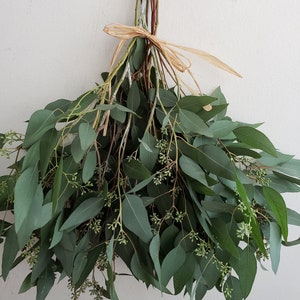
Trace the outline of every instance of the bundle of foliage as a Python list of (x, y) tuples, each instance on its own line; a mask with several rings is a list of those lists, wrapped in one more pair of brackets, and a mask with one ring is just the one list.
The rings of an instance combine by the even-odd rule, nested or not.
[[(226, 113), (227, 103), (219, 87), (212, 95), (187, 94), (167, 54), (147, 37), (134, 36), (111, 72), (101, 74), (104, 82), (73, 101), (60, 99), (33, 113), (29, 120), (24, 137), (10, 132), (0, 136), (2, 154), (8, 154), (9, 143), (18, 143), (16, 160), (10, 168), (10, 174), (0, 177), (0, 209), (15, 215), (12, 224), (5, 216), (1, 222), (0, 231), (4, 248), (2, 260), (2, 277), (6, 279), (10, 270), (25, 259), (30, 264), (30, 271), (19, 291), (24, 292), (33, 286), (37, 287), (37, 299), (45, 299), (57, 276), (68, 277), (74, 300), (88, 287), (96, 299), (118, 299), (114, 284), (116, 273), (114, 263), (116, 258), (122, 259), (135, 278), (164, 292), (176, 294), (183, 292), (190, 295), (191, 299), (202, 299), (208, 290), (215, 288), (224, 293), (226, 299), (245, 299), (250, 292), (257, 271), (257, 261), (270, 258), (274, 272), (278, 267), (281, 245), (297, 244), (287, 241), (289, 224), (300, 225), (300, 215), (287, 208), (281, 194), (285, 192), (299, 192), (300, 161), (277, 151), (268, 138), (257, 128), (260, 124), (248, 124), (232, 120)], [(141, 1), (137, 0), (136, 25), (155, 33), (158, 1)], [(96, 279), (96, 268), (105, 275), (104, 285)]]

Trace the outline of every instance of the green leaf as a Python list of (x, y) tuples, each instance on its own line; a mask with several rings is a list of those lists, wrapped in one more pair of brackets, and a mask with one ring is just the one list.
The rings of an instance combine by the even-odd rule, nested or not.
[(2, 257), (2, 276), (4, 280), (6, 280), (10, 270), (13, 268), (14, 261), (18, 253), (19, 249), (18, 244), (17, 237), (14, 226), (13, 226), (8, 230), (7, 235), (5, 241)]
[(199, 112), (198, 114), (203, 120), (203, 121), (207, 122), (213, 118), (216, 118), (224, 112), (225, 112), (228, 105), (229, 104), (216, 105), (212, 104), (212, 109), (208, 111), (204, 110), (204, 109)]
[(97, 164), (97, 160), (96, 151), (89, 151), (86, 157), (83, 168), (82, 173), (82, 178), (84, 183), (86, 183), (91, 179), (94, 174)]
[(247, 156), (252, 157), (258, 159), (262, 156), (261, 155), (255, 151), (254, 151), (250, 149), (249, 150), (249, 146), (243, 143), (237, 143), (235, 142), (228, 145), (226, 145), (227, 150), (228, 150), (234, 154), (238, 155), (239, 156)]
[(38, 187), (38, 172), (36, 168), (30, 167), (23, 172), (18, 179), (16, 183), (15, 189), (14, 202), (15, 226), (16, 233), (18, 234), (24, 222), (28, 216), (31, 205), (35, 197), (36, 192)]
[(161, 236), (160, 242), (161, 244), (161, 249), (164, 254), (166, 254), (172, 250), (174, 248), (176, 236), (178, 236), (179, 232), (179, 230), (176, 226), (172, 224), (173, 225), (168, 226), (163, 232)]
[(122, 204), (122, 219), (125, 226), (131, 231), (139, 237), (143, 242), (148, 243), (152, 238), (152, 233), (150, 225), (148, 218), (148, 214), (146, 209), (144, 206), (142, 199), (134, 195), (126, 194), (124, 200)]
[[(73, 250), (64, 248), (62, 243), (60, 243), (53, 248), (57, 259), (61, 264), (63, 268), (64, 273), (68, 276), (71, 277), (72, 271), (73, 269), (74, 253), (73, 254), (74, 248)], [(64, 235), (63, 240), (64, 238), (66, 233), (64, 233)]]
[(276, 222), (270, 222), (270, 256), (272, 265), (272, 269), (274, 273), (277, 273), (278, 268), (280, 260), (281, 240), (281, 232), (280, 228)]
[(94, 268), (99, 257), (103, 250), (103, 246), (101, 245), (97, 245), (89, 250), (87, 256), (87, 261), (85, 265), (84, 269), (81, 273), (80, 277), (77, 282), (75, 286), (77, 288), (79, 288), (84, 282)]
[(190, 96), (185, 96), (180, 99), (179, 100), (177, 104), (180, 109), (187, 110), (191, 112), (198, 113), (201, 109), (202, 111), (203, 107), (217, 100), (216, 99), (216, 98), (208, 96), (198, 96), (188, 95)]
[(189, 133), (208, 134), (208, 127), (202, 119), (196, 114), (190, 111), (182, 109), (179, 109), (179, 115), (180, 127), (185, 129)]
[(270, 174), (266, 176), (270, 179), (270, 182), (269, 187), (273, 188), (275, 190), (279, 193), (286, 193), (290, 192), (294, 193), (296, 192), (300, 192), (300, 186), (292, 182), (277, 176), (273, 174)]
[(227, 277), (227, 279), (224, 286), (225, 286), (232, 290), (231, 297), (229, 294), (226, 298), (226, 300), (230, 300), (232, 299), (237, 300), (241, 300), (245, 299), (242, 294), (240, 283), (240, 281), (235, 277), (231, 275)]
[(258, 130), (252, 127), (247, 126), (243, 126), (235, 129), (233, 131), (239, 141), (243, 142), (255, 148), (255, 149), (259, 149), (264, 151), (275, 157), (277, 156), (277, 152), (274, 146), (268, 138), (268, 137)]
[(291, 159), (288, 161), (283, 163), (278, 166), (277, 170), (291, 176), (295, 177), (300, 178), (300, 160), (296, 159)]
[(135, 48), (132, 55), (132, 62), (135, 69), (135, 70), (139, 70), (141, 66), (144, 61), (145, 53), (145, 40), (142, 38), (137, 38), (136, 41)]
[(141, 262), (137, 254), (137, 252), (134, 252), (134, 253), (131, 260), (130, 267), (131, 270), (133, 275), (138, 279), (141, 280), (147, 284), (145, 285), (148, 285), (153, 284), (153, 285), (158, 287), (159, 289), (159, 286), (153, 277), (153, 275), (148, 273), (147, 271), (147, 267)]
[(23, 144), (23, 148), (27, 148), (37, 141), (49, 130), (55, 127), (56, 123), (56, 119), (55, 115), (53, 111), (44, 109), (45, 110), (39, 110), (33, 113), (29, 120)]
[(72, 274), (72, 283), (75, 284), (79, 281), (81, 277), (81, 273), (82, 273), (87, 263), (87, 255), (88, 255), (87, 251), (81, 251), (76, 257), (74, 261), (74, 264)]
[(156, 147), (156, 141), (154, 137), (148, 132), (145, 132), (143, 137), (142, 140), (138, 140), (140, 141), (140, 159), (142, 163), (148, 170), (152, 170), (156, 163), (158, 157), (159, 151)]
[(151, 257), (154, 264), (154, 269), (155, 267), (156, 274), (159, 280), (160, 283), (161, 279), (161, 268), (159, 256), (160, 248), (160, 238), (159, 234), (156, 234), (153, 238), (149, 246), (149, 252)]
[(88, 108), (93, 102), (95, 103), (98, 99), (98, 94), (93, 90), (91, 90), (79, 96), (76, 100), (71, 102), (68, 109), (65, 114), (67, 116), (65, 117), (70, 117), (70, 115), (75, 116), (82, 116), (82, 112), (83, 112), (88, 109)]
[(229, 120), (218, 120), (220, 121), (215, 121), (211, 126), (210, 124), (209, 130), (214, 138), (223, 138), (229, 135), (238, 125), (236, 122), (233, 122)]
[(232, 262), (232, 265), (239, 277), (241, 288), (242, 293), (244, 298), (247, 298), (252, 288), (254, 280), (256, 275), (257, 269), (257, 264), (255, 256), (249, 245), (245, 249), (241, 250), (240, 249), (239, 259), (234, 260), (234, 262)]
[(45, 175), (56, 145), (58, 141), (58, 133), (56, 129), (54, 128), (55, 129), (51, 129), (44, 134), (40, 140), (40, 163), (41, 175), (43, 176)]
[(146, 179), (150, 177), (151, 175), (150, 171), (140, 162), (137, 160), (132, 159), (130, 160), (129, 160), (128, 159), (123, 162), (124, 167), (124, 171), (127, 176), (131, 179), (145, 180)]
[(29, 148), (24, 158), (22, 165), (22, 171), (30, 167), (36, 167), (37, 164), (40, 159), (40, 141), (37, 141)]
[(137, 82), (135, 81), (134, 80), (129, 90), (128, 96), (127, 99), (127, 107), (131, 110), (135, 112), (136, 112), (140, 104), (140, 93)]
[(53, 255), (52, 251), (48, 249), (49, 245), (48, 243), (43, 243), (40, 247), (37, 258), (37, 260), (32, 269), (31, 280), (33, 284), (38, 278), (39, 278), (41, 274), (50, 263), (52, 255)]
[[(267, 153), (263, 152), (259, 154), (261, 154), (261, 159), (260, 157), (258, 161), (263, 165), (266, 166), (274, 167), (272, 166), (281, 166), (286, 164), (290, 165), (290, 166), (292, 170), (298, 170), (299, 172), (298, 166), (299, 168), (300, 164), (296, 165), (298, 164), (292, 161), (294, 160), (292, 155), (282, 154), (284, 153), (277, 152), (277, 156), (275, 157)], [(288, 172), (282, 171), (284, 173), (291, 175), (293, 175)], [(288, 167), (287, 166), (287, 170), (291, 169)]]
[(288, 181), (292, 183), (295, 183), (296, 185), (300, 185), (300, 179), (298, 178), (293, 177), (279, 172), (273, 171), (273, 174), (278, 177), (284, 180)]
[(208, 145), (198, 148), (196, 148), (182, 140), (178, 140), (178, 146), (180, 151), (185, 155), (189, 157), (196, 162), (205, 169), (210, 172), (214, 174), (231, 180), (234, 178), (232, 166), (230, 160), (227, 156), (223, 150), (216, 146), (212, 145)]
[(186, 254), (186, 259), (184, 263), (180, 268), (174, 275), (173, 279), (174, 287), (175, 294), (179, 294), (183, 289), (186, 285), (193, 277), (194, 272), (196, 263), (194, 259), (194, 255), (192, 254)]
[(300, 226), (300, 214), (297, 212), (289, 208), (287, 208), (287, 214), (288, 224), (294, 225), (296, 226)]
[(263, 189), (263, 193), (272, 212), (277, 222), (280, 227), (284, 240), (287, 241), (288, 232), (287, 213), (287, 209), (284, 200), (280, 194), (275, 190), (269, 187), (264, 186)]
[(225, 249), (233, 256), (237, 258), (239, 257), (239, 253), (237, 247), (233, 241), (229, 233), (226, 223), (220, 218), (215, 218), (211, 219), (212, 224), (211, 231), (213, 232), (221, 246)]
[(176, 95), (171, 91), (160, 88), (159, 91), (159, 96), (162, 103), (164, 107), (172, 107), (176, 105), (177, 101), (178, 100)]
[(95, 130), (87, 123), (81, 123), (79, 127), (79, 136), (81, 148), (84, 151), (86, 151), (93, 143), (96, 139), (97, 136)]
[(71, 149), (71, 153), (73, 158), (76, 163), (79, 163), (83, 158), (86, 152), (85, 150), (82, 150), (79, 137), (77, 135), (73, 141), (72, 140)]
[[(49, 209), (48, 211), (49, 215), (47, 216), (43, 215), (44, 211), (43, 210), (43, 192), (41, 184), (39, 184), (36, 190), (36, 192), (32, 201), (26, 217), (23, 222), (22, 225), (17, 233), (19, 246), (22, 249), (30, 238), (31, 235), (34, 230), (39, 228), (39, 225), (43, 224), (46, 220), (46, 222), (51, 219), (51, 210)], [(43, 218), (47, 218), (44, 221)]]
[(122, 111), (124, 110), (120, 110), (117, 108), (115, 108), (111, 110), (110, 114), (112, 118), (113, 119), (117, 121), (122, 124), (126, 121), (126, 116), (127, 116), (126, 112)]
[(217, 98), (217, 102), (216, 100), (213, 104), (213, 106), (221, 105), (220, 106), (224, 105), (224, 109), (223, 109), (215, 115), (215, 119), (218, 120), (220, 120), (224, 118), (226, 114), (227, 102), (223, 93), (222, 92), (220, 87), (219, 87), (215, 89), (211, 95), (213, 97)]
[(60, 226), (61, 227), (63, 220), (63, 212), (61, 212), (58, 217), (55, 224), (53, 235), (51, 242), (51, 244), (49, 248), (50, 249), (57, 245), (61, 240), (63, 236), (63, 232), (59, 231)]
[(19, 294), (27, 292), (29, 289), (35, 286), (35, 283), (32, 283), (31, 278), (31, 273), (29, 273), (23, 281), (19, 290)]
[(104, 203), (104, 199), (97, 197), (98, 198), (94, 197), (86, 200), (79, 205), (71, 214), (68, 218), (63, 224), (60, 229), (60, 231), (70, 231), (72, 230), (79, 225), (88, 220), (94, 217), (98, 214), (99, 214), (103, 207)]
[(55, 275), (50, 266), (48, 266), (41, 275), (37, 281), (37, 291), (36, 300), (45, 300), (54, 283), (55, 279)]
[(44, 109), (47, 110), (54, 111), (55, 116), (59, 116), (68, 110), (69, 107), (72, 102), (72, 101), (64, 99), (58, 99), (46, 105)]
[(184, 155), (182, 155), (179, 160), (179, 164), (181, 169), (184, 173), (192, 178), (193, 178), (204, 185), (207, 185), (206, 175), (204, 171), (202, 169), (195, 161), (188, 157)]
[(185, 262), (186, 254), (183, 248), (179, 245), (178, 246), (170, 251), (165, 258), (162, 263), (161, 268), (161, 281), (164, 286), (168, 286), (167, 285), (171, 278), (180, 268), (184, 263)]
[(204, 200), (206, 201), (202, 201), (201, 204), (205, 209), (214, 212), (221, 213), (225, 213), (234, 214), (236, 211), (236, 205), (225, 203), (224, 202), (211, 200), (208, 201)]
[(135, 185), (134, 186), (133, 188), (128, 191), (128, 195), (129, 194), (135, 193), (139, 191), (146, 186), (153, 180), (154, 176), (153, 174), (152, 176), (142, 181)]

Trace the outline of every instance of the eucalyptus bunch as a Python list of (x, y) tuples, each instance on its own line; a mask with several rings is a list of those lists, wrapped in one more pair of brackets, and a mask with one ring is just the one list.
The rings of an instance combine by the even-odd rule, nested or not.
[[(257, 269), (257, 261), (271, 258), (273, 272), (277, 272), (281, 245), (291, 245), (299, 242), (288, 242), (288, 224), (300, 225), (300, 215), (287, 207), (281, 194), (285, 192), (300, 192), (300, 161), (278, 151), (267, 137), (256, 128), (261, 124), (249, 124), (232, 120), (226, 113), (227, 103), (219, 87), (211, 95), (187, 92), (167, 53), (146, 37), (134, 36), (128, 43), (125, 51), (118, 51), (114, 57), (115, 64), (109, 72), (102, 74), (103, 82), (74, 100), (59, 99), (34, 112), (28, 122), (25, 136), (11, 132), (0, 135), (1, 154), (9, 155), (9, 144), (14, 143), (17, 155), (8, 175), (0, 176), (0, 210), (6, 212), (0, 224), (0, 232), (4, 246), (2, 261), (2, 278), (7, 279), (10, 270), (24, 260), (30, 264), (30, 271), (19, 291), (24, 292), (34, 286), (38, 287), (36, 299), (45, 299), (55, 281), (55, 276), (68, 277), (73, 299), (77, 299), (88, 288), (96, 299), (119, 299), (114, 284), (117, 273), (114, 262), (116, 258), (123, 259), (133, 277), (168, 294), (189, 294), (191, 299), (202, 299), (207, 291), (215, 287), (228, 299), (245, 299), (250, 293)], [(136, 5), (136, 27), (147, 29), (153, 37), (156, 31), (158, 1), (138, 1)], [(7, 216), (9, 210), (14, 214), (14, 221), (10, 222)], [(101, 271), (105, 279), (102, 283), (97, 276)]]

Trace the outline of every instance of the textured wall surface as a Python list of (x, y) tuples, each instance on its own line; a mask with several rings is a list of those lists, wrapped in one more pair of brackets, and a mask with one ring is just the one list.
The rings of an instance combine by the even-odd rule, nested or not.
[[(159, 37), (171, 42), (208, 51), (223, 60), (236, 69), (245, 77), (240, 80), (193, 57), (193, 71), (204, 92), (208, 93), (216, 87), (220, 85), (230, 104), (229, 113), (233, 119), (252, 123), (266, 122), (261, 128), (282, 152), (294, 154), (300, 159), (300, 117), (300, 1), (294, 0), (161, 0)], [(25, 122), (33, 111), (58, 98), (72, 99), (95, 85), (99, 80), (99, 74), (108, 69), (111, 56), (117, 41), (101, 32), (104, 25), (114, 22), (132, 24), (135, 0), (0, 0), (0, 132), (11, 129), (24, 132)], [(272, 272), (267, 263), (268, 271), (259, 270), (250, 299), (299, 300), (300, 289), (298, 271), (300, 263), (300, 246), (291, 248), (283, 248), (280, 267), (276, 276)], [(116, 281), (121, 300), (149, 299), (184, 299), (183, 296), (174, 297), (164, 296), (150, 288), (148, 292), (144, 286), (125, 276)], [(23, 277), (29, 270), (23, 265), (10, 274), (8, 281), (4, 283), (0, 278), (0, 300), (34, 300), (34, 290), (19, 296), (17, 292)], [(49, 300), (69, 300), (70, 295), (63, 282), (49, 296)], [(300, 195), (287, 195), (287, 205), (300, 211)], [(206, 299), (211, 300), (224, 299), (218, 292), (210, 292)], [(290, 239), (300, 237), (300, 228), (291, 228)], [(0, 173), (5, 173), (2, 161)], [(92, 299), (88, 294), (81, 299)], [(121, 271), (122, 264), (118, 264)]]

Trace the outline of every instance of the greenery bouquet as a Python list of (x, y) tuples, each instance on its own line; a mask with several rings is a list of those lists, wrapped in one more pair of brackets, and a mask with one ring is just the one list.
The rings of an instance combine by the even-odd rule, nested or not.
[[(191, 299), (202, 299), (208, 290), (216, 288), (228, 299), (245, 299), (249, 295), (256, 274), (258, 261), (271, 258), (273, 272), (277, 271), (281, 245), (291, 245), (299, 242), (288, 242), (288, 224), (300, 225), (300, 214), (286, 207), (282, 192), (299, 192), (300, 161), (278, 151), (267, 137), (257, 129), (260, 124), (249, 124), (233, 120), (226, 114), (227, 102), (219, 87), (210, 96), (201, 92), (190, 70), (190, 61), (184, 53), (196, 54), (218, 67), (239, 76), (239, 74), (219, 60), (205, 52), (160, 41), (155, 35), (157, 28), (158, 0), (137, 0), (135, 26), (111, 25), (105, 27), (105, 32), (121, 40), (113, 56), (111, 71), (102, 74), (103, 82), (74, 100), (59, 99), (34, 112), (28, 122), (25, 136), (11, 132), (0, 135), (1, 154), (10, 155), (8, 144), (14, 143), (17, 155), (8, 175), (0, 176), (0, 210), (6, 212), (0, 223), (0, 234), (4, 247), (2, 262), (2, 277), (6, 279), (10, 270), (24, 260), (30, 264), (30, 272), (19, 289), (21, 293), (36, 285), (38, 300), (45, 299), (57, 276), (68, 277), (73, 299), (77, 299), (82, 291), (89, 288), (96, 299), (119, 299), (114, 284), (117, 273), (114, 262), (116, 258), (123, 259), (133, 277), (168, 294), (189, 294)], [(189, 75), (189, 84), (180, 78), (182, 73)], [(100, 282), (96, 275), (103, 272), (105, 280)], [(13, 221), (7, 217), (10, 211), (13, 215)]]

